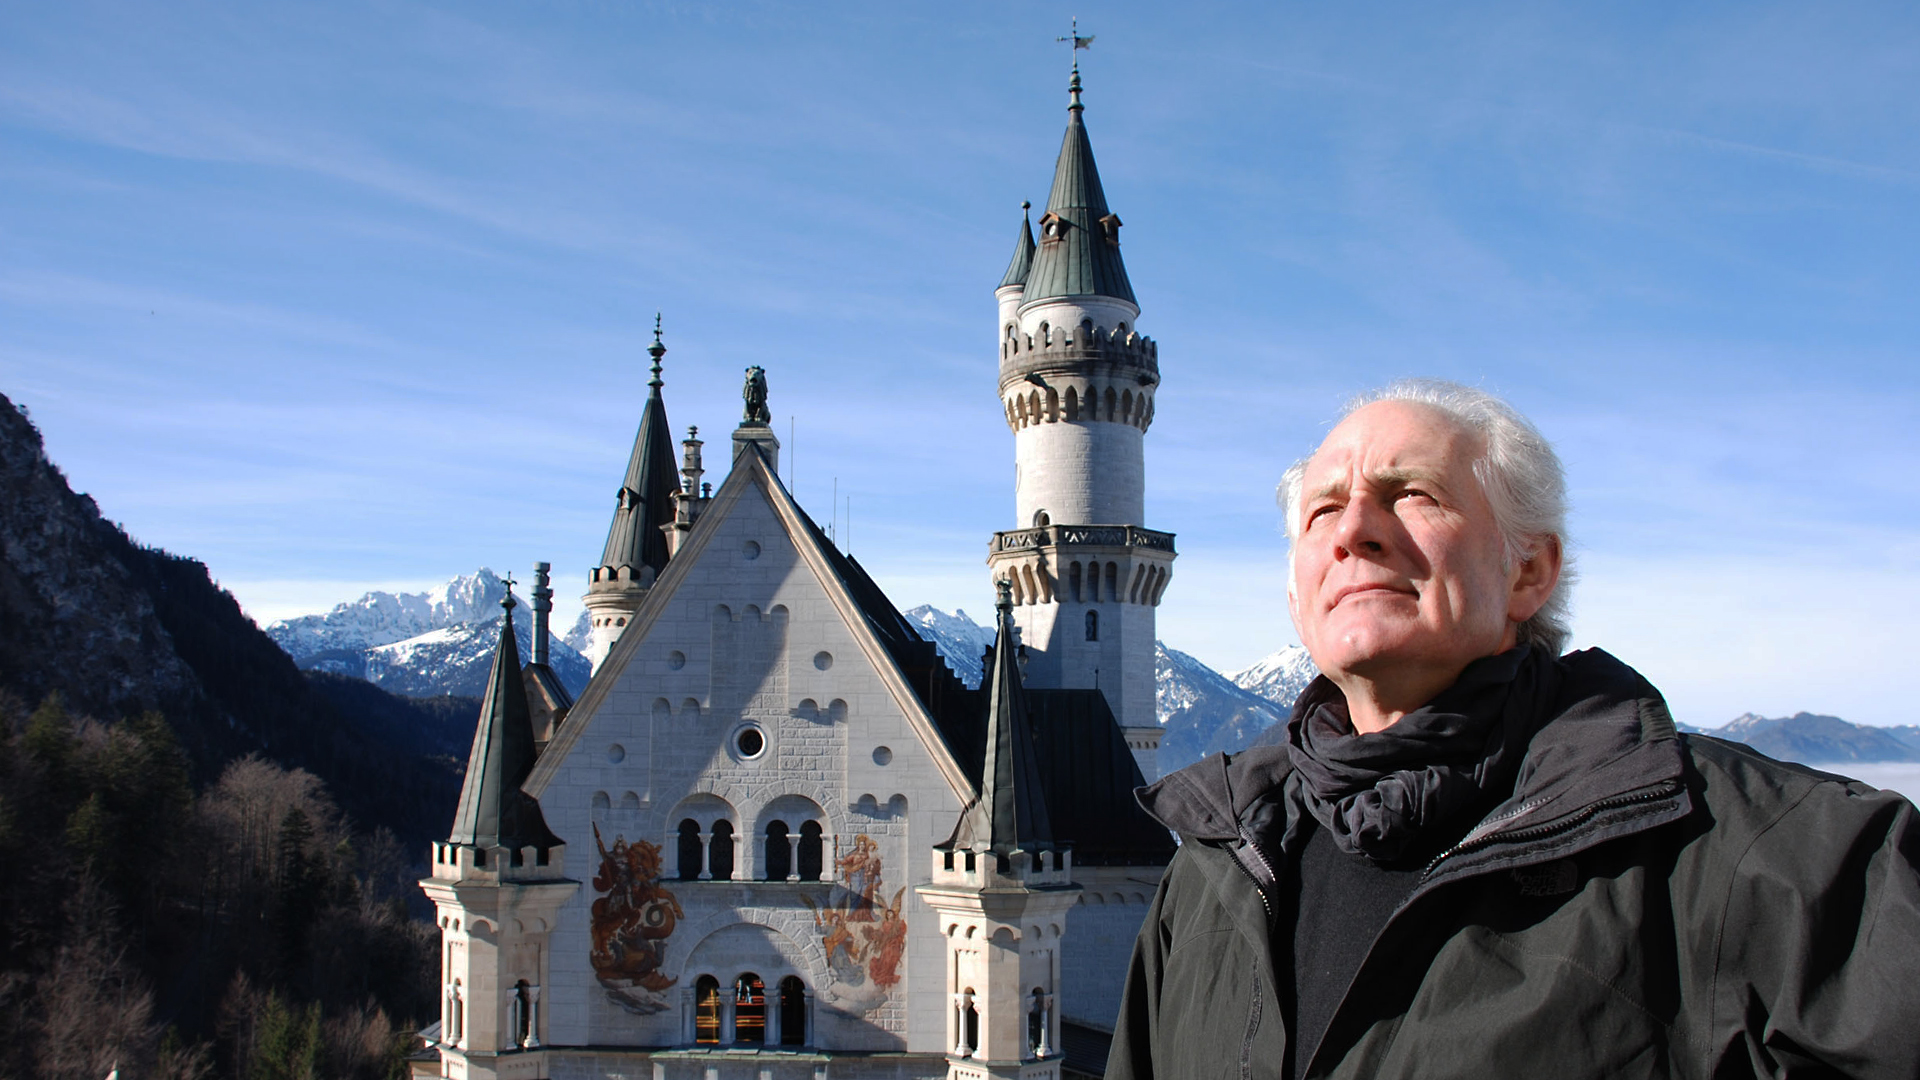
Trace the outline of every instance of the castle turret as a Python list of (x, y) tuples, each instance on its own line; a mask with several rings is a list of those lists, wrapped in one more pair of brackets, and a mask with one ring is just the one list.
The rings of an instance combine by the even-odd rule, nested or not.
[(547, 1075), (541, 1055), (545, 1026), (540, 1003), (542, 987), (550, 983), (549, 935), (559, 911), (579, 885), (562, 877), (565, 847), (548, 827), (539, 803), (520, 788), (536, 761), (535, 740), (512, 622), (513, 598), (510, 591), (503, 604), (507, 611), (479, 716), (456, 816), (448, 840), (432, 845), (432, 875), (420, 884), (435, 905), (443, 942), (442, 1014), (437, 1045), (447, 1074), (475, 1078)]
[(1139, 311), (1121, 255), (1119, 217), (1108, 206), (1083, 118), (1081, 79), (1076, 65), (1070, 84), (1069, 118), (1037, 244), (1024, 233), (996, 295), (1001, 312), (999, 390), (1016, 453), (1016, 529), (994, 535), (988, 559), (993, 577), (1013, 582), (1016, 621), (1029, 654), (1028, 682), (1039, 688), (1098, 688), (1104, 692), (1148, 780), (1156, 777), (1159, 730), (1155, 699), (1155, 614), (1175, 556), (1172, 534), (1144, 528), (1144, 435), (1151, 424), (1160, 377), (1156, 344), (1136, 331)]
[(666, 352), (657, 318), (653, 344), (647, 349), (652, 359), (650, 389), (623, 482), (616, 495), (616, 506), (600, 565), (591, 570), (589, 589), (583, 600), (589, 614), (591, 634), (587, 655), (596, 671), (637, 610), (646, 593), (671, 556), (665, 530), (673, 525), (680, 488), (662, 392), (661, 361)]
[(534, 564), (533, 587), (530, 591), (532, 617), (530, 658), (521, 671), (526, 687), (536, 751), (543, 749), (558, 731), (573, 704), (572, 696), (550, 666), (550, 618), (553, 594), (550, 584), (551, 563), (537, 560)]
[(1001, 581), (999, 595), (984, 762), (978, 793), (961, 815), (952, 836), (934, 849), (931, 882), (916, 889), (939, 915), (947, 952), (949, 1080), (997, 1079), (1054, 1080), (1061, 1075), (1059, 988), (1066, 916), (1078, 899), (1070, 853), (1054, 841), (1030, 730), (1027, 698), (1021, 677), (1010, 582)]

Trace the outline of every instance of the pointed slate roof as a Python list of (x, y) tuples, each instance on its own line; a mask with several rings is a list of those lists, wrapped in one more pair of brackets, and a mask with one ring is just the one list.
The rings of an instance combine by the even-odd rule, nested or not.
[(1135, 302), (1118, 245), (1119, 220), (1107, 206), (1082, 114), (1080, 78), (1076, 67), (1070, 83), (1069, 119), (1042, 225), (1042, 238), (1027, 276), (1023, 304), (1046, 298), (1095, 295)]
[(455, 844), (516, 849), (527, 847), (548, 848), (562, 843), (548, 828), (537, 802), (520, 789), (535, 762), (536, 750), (524, 679), (512, 622), (513, 598), (510, 589), (502, 603), (507, 612), (485, 692), (450, 839)]
[(977, 798), (965, 810), (949, 844), (960, 849), (991, 850), (1003, 855), (1015, 851), (1036, 851), (1053, 847), (1053, 833), (1028, 715), (1027, 698), (1020, 676), (1009, 583), (1002, 581), (997, 607), (998, 623), (989, 705), (983, 770)]
[(668, 546), (662, 527), (674, 521), (673, 496), (680, 491), (678, 465), (674, 456), (671, 431), (662, 397), (661, 360), (665, 352), (657, 320), (654, 343), (648, 348), (652, 361), (649, 397), (645, 405), (601, 561), (600, 566), (651, 567), (657, 574), (668, 562)]
[(1026, 284), (1034, 257), (1035, 245), (1029, 213), (1031, 203), (1022, 201), (1023, 220), (1014, 255), (1000, 283), (996, 288)]

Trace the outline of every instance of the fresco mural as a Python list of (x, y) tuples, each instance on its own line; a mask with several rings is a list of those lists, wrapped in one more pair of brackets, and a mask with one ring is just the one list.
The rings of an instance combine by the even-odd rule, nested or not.
[(596, 824), (592, 827), (602, 861), (591, 885), (601, 895), (591, 903), (591, 944), (590, 962), (610, 1001), (637, 1015), (650, 1015), (668, 1009), (671, 1003), (662, 993), (678, 980), (661, 974), (668, 939), (685, 914), (674, 894), (660, 884), (662, 861), (659, 846), (643, 839), (630, 844), (619, 834), (609, 850)]
[(817, 907), (811, 899), (803, 897), (812, 911), (826, 953), (830, 982), (818, 992), (828, 1005), (863, 1016), (885, 1002), (892, 987), (899, 983), (907, 930), (903, 916), (904, 886), (894, 891), (890, 900), (885, 897), (882, 860), (876, 842), (862, 833), (854, 839), (851, 851), (835, 860), (836, 880), (825, 905)]

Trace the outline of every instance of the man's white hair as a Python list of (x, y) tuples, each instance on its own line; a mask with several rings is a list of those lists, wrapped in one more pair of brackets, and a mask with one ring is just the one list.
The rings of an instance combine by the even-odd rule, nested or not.
[[(1364, 406), (1383, 401), (1401, 401), (1432, 407), (1483, 439), (1486, 454), (1474, 463), (1474, 472), (1487, 497), (1502, 537), (1506, 562), (1533, 558), (1549, 536), (1559, 543), (1563, 568), (1557, 585), (1542, 607), (1518, 628), (1518, 642), (1536, 644), (1554, 656), (1562, 651), (1570, 634), (1570, 591), (1575, 578), (1566, 525), (1567, 501), (1563, 467), (1551, 445), (1532, 423), (1505, 401), (1484, 391), (1440, 379), (1407, 379), (1359, 395), (1349, 401), (1340, 415), (1341, 421)], [(1290, 543), (1298, 539), (1301, 487), (1311, 454), (1290, 466), (1283, 475), (1277, 495)]]

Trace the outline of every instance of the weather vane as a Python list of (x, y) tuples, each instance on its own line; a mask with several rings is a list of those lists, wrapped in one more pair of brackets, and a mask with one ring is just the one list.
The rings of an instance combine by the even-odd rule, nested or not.
[[(1088, 49), (1095, 40), (1094, 35), (1080, 36), (1077, 31), (1077, 15), (1072, 20), (1072, 28), (1069, 36), (1056, 37), (1056, 42), (1071, 42), (1073, 51)], [(1074, 70), (1077, 71), (1077, 56), (1074, 56)]]

